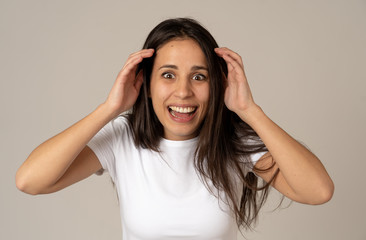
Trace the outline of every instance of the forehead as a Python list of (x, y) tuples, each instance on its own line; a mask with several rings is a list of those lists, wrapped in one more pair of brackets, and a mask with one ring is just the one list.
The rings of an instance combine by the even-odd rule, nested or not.
[(201, 48), (195, 40), (187, 38), (189, 39), (178, 39), (172, 40), (166, 43), (159, 48), (156, 53), (155, 65), (170, 63), (168, 64), (179, 64), (198, 65), (196, 64), (207, 66), (206, 58)]

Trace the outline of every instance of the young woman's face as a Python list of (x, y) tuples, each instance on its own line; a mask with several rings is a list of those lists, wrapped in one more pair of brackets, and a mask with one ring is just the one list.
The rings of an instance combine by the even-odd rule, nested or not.
[(192, 39), (179, 40), (170, 41), (157, 50), (154, 64), (151, 76), (150, 95), (155, 113), (164, 128), (164, 138), (171, 140), (186, 140), (194, 137), (198, 134), (197, 131), (199, 127), (206, 115), (209, 98), (209, 80), (208, 69), (205, 56), (198, 44)]

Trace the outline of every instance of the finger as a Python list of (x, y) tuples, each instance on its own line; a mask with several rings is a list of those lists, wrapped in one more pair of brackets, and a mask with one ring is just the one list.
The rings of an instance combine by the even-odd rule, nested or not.
[(221, 58), (225, 54), (230, 56), (236, 61), (244, 68), (244, 66), (241, 56), (235, 52), (229, 49), (224, 47), (225, 48), (219, 48), (216, 50), (215, 48), (216, 53), (220, 56), (221, 54)]
[(137, 56), (141, 56), (142, 58), (151, 57), (153, 55), (154, 51), (155, 50), (151, 48), (149, 49), (143, 49), (137, 52), (130, 54), (130, 55), (127, 61), (130, 59), (135, 58)]
[(139, 52), (135, 54), (130, 56), (128, 60), (126, 62), (124, 66), (121, 71), (121, 74), (126, 75), (130, 74), (132, 70), (133, 71), (136, 71), (138, 63), (139, 64), (145, 58), (151, 57), (152, 56), (154, 51), (153, 49), (149, 49), (148, 51), (139, 51)]
[(139, 56), (137, 57), (136, 57), (132, 59), (127, 62), (126, 63), (121, 70), (121, 74), (126, 75), (128, 75), (133, 69), (137, 68), (137, 64), (141, 62), (143, 59), (143, 58)]
[[(152, 56), (154, 52), (154, 49), (145, 49), (130, 55), (125, 64), (121, 70), (121, 72), (127, 68), (132, 65), (136, 65), (141, 62), (144, 58), (148, 58)], [(127, 69), (130, 70), (132, 69)]]
[(237, 53), (225, 47), (220, 47), (222, 48), (216, 48), (214, 49), (217, 54), (221, 57), (226, 54), (227, 55), (231, 56), (236, 61), (244, 68), (244, 66), (241, 56)]
[(233, 58), (232, 57), (232, 56), (224, 54), (223, 56), (222, 56), (227, 63), (228, 65), (228, 70), (230, 71), (234, 71), (239, 74), (243, 74), (244, 78), (245, 77), (245, 73), (243, 67)]
[(235, 68), (231, 62), (233, 60), (227, 55), (222, 55), (222, 57), (225, 61), (227, 63), (228, 71), (230, 72), (234, 70)]

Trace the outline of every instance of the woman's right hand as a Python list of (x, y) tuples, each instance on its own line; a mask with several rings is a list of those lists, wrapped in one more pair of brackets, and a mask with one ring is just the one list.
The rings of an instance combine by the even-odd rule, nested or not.
[(141, 72), (136, 76), (136, 70), (139, 63), (145, 58), (151, 57), (154, 53), (154, 49), (145, 49), (130, 55), (124, 66), (118, 75), (106, 101), (90, 114), (67, 129), (46, 141), (33, 150), (27, 159), (19, 168), (16, 175), (16, 185), (22, 191), (31, 194), (39, 194), (55, 192), (83, 179), (101, 169), (101, 165), (96, 155), (86, 145), (98, 131), (114, 117), (132, 107), (138, 96), (143, 81)]
[(138, 97), (141, 86), (143, 82), (143, 74), (141, 70), (136, 77), (136, 71), (139, 63), (141, 63), (144, 58), (148, 58), (152, 56), (154, 52), (154, 49), (144, 49), (130, 55), (125, 64), (119, 73), (113, 86), (105, 103), (106, 106), (111, 110), (114, 117), (131, 108), (134, 104)]

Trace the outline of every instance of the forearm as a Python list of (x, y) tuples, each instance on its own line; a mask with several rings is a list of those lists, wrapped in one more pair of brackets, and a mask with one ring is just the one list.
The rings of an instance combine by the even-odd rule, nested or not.
[(139, 94), (140, 89), (143, 82), (143, 75), (141, 70), (137, 76), (136, 71), (139, 63), (145, 58), (151, 57), (154, 53), (154, 49), (144, 49), (130, 55), (125, 64), (119, 73), (111, 90), (105, 102), (89, 115), (64, 131), (48, 140), (35, 149), (19, 169), (16, 175), (16, 183), (18, 188), (24, 190), (29, 193), (34, 193), (43, 192), (53, 186), (62, 177), (69, 168), (76, 158), (82, 163), (73, 165), (78, 172), (73, 175), (64, 181), (69, 183), (81, 179), (83, 174), (87, 175), (94, 171), (94, 168), (99, 168), (98, 164), (91, 169), (89, 164), (91, 157), (94, 163), (99, 161), (88, 153), (87, 156), (80, 154), (90, 140), (102, 127), (119, 114), (131, 108), (134, 104)]
[(328, 195), (332, 194), (334, 186), (332, 181), (319, 159), (312, 153), (283, 130), (269, 118), (265, 114), (260, 107), (256, 106), (245, 113), (244, 112), (240, 113), (241, 119), (248, 123), (258, 134), (268, 149), (281, 172), (286, 182), (291, 188), (296, 195), (305, 200), (317, 197), (326, 199)]
[(16, 175), (16, 181), (18, 185), (30, 192), (37, 192), (48, 187), (53, 185), (66, 171), (73, 161), (78, 155), (94, 135), (107, 123), (113, 118), (109, 111), (105, 105), (100, 105), (97, 109), (87, 116), (67, 129), (46, 141), (33, 150), (33, 151), (19, 169)]

